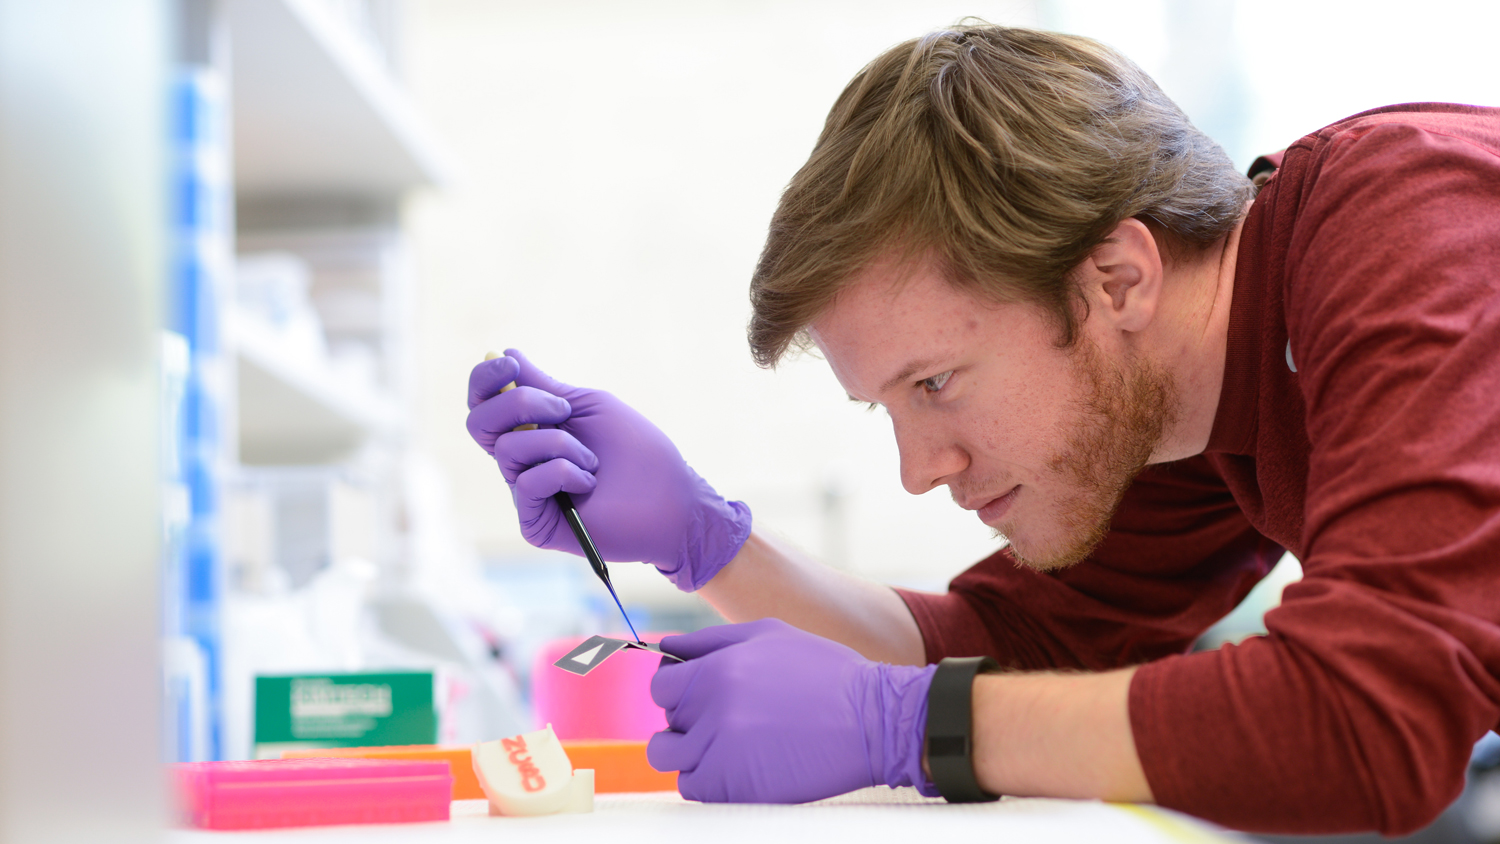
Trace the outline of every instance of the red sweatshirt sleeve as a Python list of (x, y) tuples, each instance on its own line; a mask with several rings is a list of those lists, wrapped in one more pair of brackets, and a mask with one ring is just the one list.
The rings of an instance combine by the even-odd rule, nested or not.
[(1306, 575), (1265, 619), (1270, 634), (1212, 652), (1168, 658), (1140, 668), (1131, 686), (1130, 710), (1139, 756), (1158, 802), (1242, 829), (1306, 833), (1376, 828), (1386, 834), (1405, 833), (1427, 824), (1460, 792), (1472, 744), (1500, 719), (1500, 251), (1500, 165), (1495, 144), (1458, 132), (1378, 121), (1287, 153), (1287, 168), (1302, 167), (1294, 196), (1298, 222), (1287, 245), (1285, 313), (1310, 446), (1300, 558)]

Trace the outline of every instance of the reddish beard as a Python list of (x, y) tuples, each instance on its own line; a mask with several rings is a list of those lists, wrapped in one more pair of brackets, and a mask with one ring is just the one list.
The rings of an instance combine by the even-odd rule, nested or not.
[[(1012, 542), (1010, 553), (1021, 564), (1041, 572), (1065, 568), (1087, 559), (1108, 534), (1112, 518), (1128, 488), (1162, 442), (1165, 432), (1175, 422), (1179, 406), (1175, 381), (1169, 372), (1142, 358), (1113, 365), (1088, 338), (1081, 339), (1073, 354), (1081, 389), (1072, 424), (1072, 433), (1064, 447), (1045, 462), (1048, 468), (1062, 483), (1064, 492), (1051, 506), (1063, 529), (1063, 539), (1049, 548), (1019, 548)], [(996, 537), (1013, 536), (1015, 527), (1007, 522), (996, 529)]]

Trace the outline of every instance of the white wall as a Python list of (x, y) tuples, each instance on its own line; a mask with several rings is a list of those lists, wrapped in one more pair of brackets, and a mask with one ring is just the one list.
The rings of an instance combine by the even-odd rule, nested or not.
[(1054, 0), (1045, 4), (1043, 20), (1048, 27), (1094, 37), (1116, 46), (1144, 67), (1204, 130), (1221, 142), (1238, 165), (1246, 168), (1256, 155), (1282, 148), (1302, 135), (1371, 107), (1413, 101), (1445, 101), (1500, 106), (1500, 73), (1496, 69), (1496, 33), (1500, 31), (1500, 4), (1487, 0), (1171, 0)]
[(489, 555), (523, 553), (509, 499), (498, 473), (463, 431), (467, 370), (490, 348), (518, 347), (566, 382), (606, 387), (635, 405), (671, 435), (692, 465), (723, 493), (749, 501), (758, 518), (817, 553), (827, 545), (820, 516), (822, 489), (836, 483), (847, 495), (847, 557), (859, 572), (938, 584), (995, 547), (987, 529), (941, 491), (914, 499), (901, 489), (888, 419), (852, 406), (820, 360), (802, 359), (769, 373), (752, 365), (744, 338), (749, 278), (780, 190), (806, 157), (832, 101), (856, 70), (890, 45), (973, 13), (997, 22), (1034, 24), (1037, 18), (1028, 3), (757, 2), (583, 2), (544, 4), (482, 0), (412, 3), (407, 67), (415, 99), (463, 161), (461, 179), (449, 192), (417, 203), (410, 215), (422, 282), (420, 328), (422, 397), (417, 438), (451, 474), (461, 519)]

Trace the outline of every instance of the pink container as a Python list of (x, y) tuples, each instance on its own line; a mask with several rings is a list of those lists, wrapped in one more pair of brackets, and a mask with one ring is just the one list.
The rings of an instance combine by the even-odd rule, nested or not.
[[(548, 641), (538, 652), (532, 671), (532, 695), (537, 728), (550, 724), (560, 740), (614, 740), (645, 741), (654, 733), (667, 729), (664, 712), (651, 701), (649, 685), (662, 657), (640, 650), (624, 648), (586, 675), (581, 677), (555, 667), (553, 663), (589, 637), (580, 636)], [(646, 633), (641, 637), (648, 642), (658, 642), (669, 633)], [(628, 634), (608, 634), (629, 639)]]
[(243, 829), (344, 824), (409, 822), (448, 820), (453, 778), (447, 762), (317, 758), (231, 762), (207, 762), (172, 765), (172, 769), (184, 824), (205, 829)]

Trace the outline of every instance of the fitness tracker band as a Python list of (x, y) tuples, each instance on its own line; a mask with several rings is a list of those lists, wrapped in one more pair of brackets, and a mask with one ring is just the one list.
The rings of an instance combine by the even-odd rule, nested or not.
[(973, 748), (972, 689), (975, 675), (998, 668), (998, 663), (991, 657), (971, 657), (967, 658), (945, 658), (940, 662), (929, 687), (926, 727), (926, 758), (931, 779), (941, 795), (950, 803), (996, 801), (998, 797), (980, 789), (974, 771), (972, 753)]

